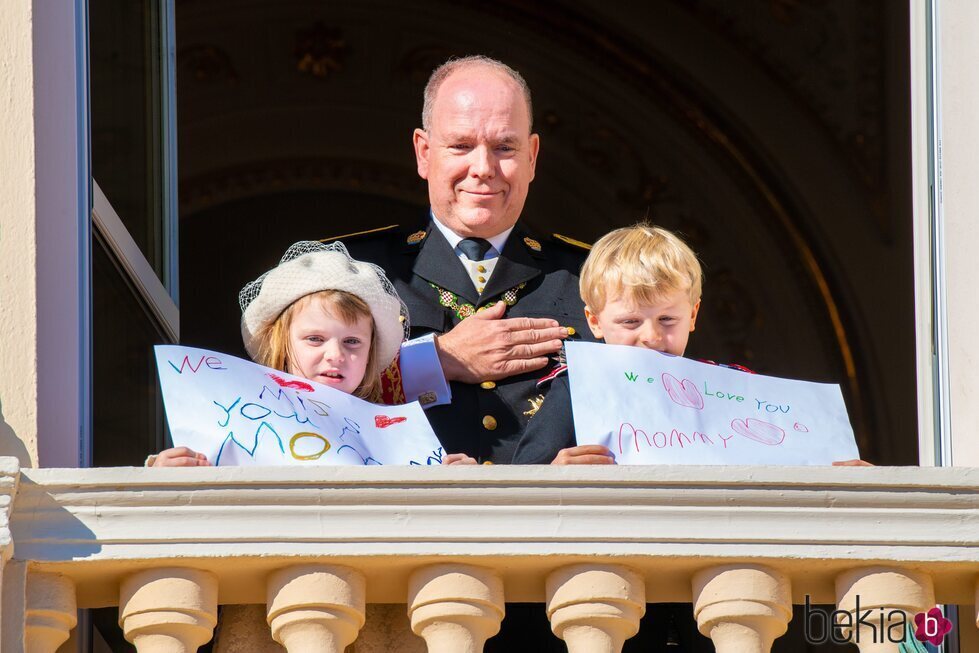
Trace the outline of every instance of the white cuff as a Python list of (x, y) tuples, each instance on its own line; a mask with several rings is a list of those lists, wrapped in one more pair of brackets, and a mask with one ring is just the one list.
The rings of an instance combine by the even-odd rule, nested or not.
[(403, 343), (400, 352), (400, 364), (404, 394), (407, 402), (418, 400), (424, 408), (451, 403), (451, 391), (444, 375), (435, 345), (435, 334), (429, 334)]

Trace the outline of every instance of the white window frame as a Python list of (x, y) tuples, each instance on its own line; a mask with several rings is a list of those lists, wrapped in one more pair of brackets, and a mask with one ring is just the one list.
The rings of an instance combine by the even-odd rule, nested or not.
[(141, 299), (153, 313), (169, 339), (173, 342), (179, 342), (179, 310), (170, 293), (161, 281), (103, 192), (95, 179), (92, 179), (93, 201), (92, 218), (94, 226), (139, 293)]
[(950, 396), (949, 389), (945, 262), (941, 196), (941, 106), (940, 101), (941, 77), (938, 29), (938, 0), (910, 0), (911, 45), (910, 50), (911, 80), (912, 182), (913, 198), (914, 264), (916, 318), (917, 400), (920, 465), (939, 466), (951, 464)]

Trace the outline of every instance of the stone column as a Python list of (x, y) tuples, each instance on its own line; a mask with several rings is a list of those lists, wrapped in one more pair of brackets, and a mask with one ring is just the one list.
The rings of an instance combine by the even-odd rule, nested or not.
[(267, 618), (274, 640), (284, 646), (289, 653), (342, 653), (347, 646), (354, 642), (365, 621), (366, 581), (359, 571), (339, 566), (313, 565), (299, 565), (281, 570), (271, 575), (267, 585)]
[(717, 653), (769, 653), (775, 639), (785, 633), (792, 614), (791, 588), (789, 579), (779, 571), (758, 565), (724, 565), (703, 570), (695, 575), (692, 585), (695, 615), (699, 631), (713, 641)]
[(425, 639), (429, 653), (480, 653), (487, 639), (498, 633), (504, 613), (504, 590), (502, 580), (495, 571), (474, 566), (458, 564), (440, 564), (416, 570), (409, 580), (408, 612), (413, 632)]
[(645, 611), (645, 586), (641, 577), (626, 567), (612, 565), (582, 564), (562, 568), (550, 573), (546, 582), (547, 612), (554, 634), (566, 642), (569, 653), (618, 653), (622, 648), (625, 640), (635, 635), (639, 629), (639, 622)]
[(74, 584), (71, 580), (58, 574), (37, 572), (29, 572), (27, 579), (24, 637), (24, 653), (54, 653), (62, 643), (68, 640), (70, 633), (77, 623), (77, 610)]
[(836, 578), (836, 588), (838, 608), (851, 614), (852, 628), (844, 628), (840, 633), (858, 646), (861, 653), (896, 653), (905, 633), (904, 624), (912, 619), (916, 613), (926, 611), (935, 605), (933, 586), (931, 578), (925, 574), (901, 569), (881, 567), (853, 569)]
[(208, 572), (185, 568), (159, 568), (136, 573), (125, 579), (120, 589), (119, 620), (127, 641), (133, 643), (139, 653), (190, 653), (211, 639), (216, 621), (218, 584), (215, 576)]

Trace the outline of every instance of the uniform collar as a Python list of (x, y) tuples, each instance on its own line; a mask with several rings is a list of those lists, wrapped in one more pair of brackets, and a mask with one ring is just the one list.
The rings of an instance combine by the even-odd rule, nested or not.
[[(451, 292), (473, 305), (477, 303), (479, 295), (468, 273), (444, 235), (439, 228), (431, 228), (421, 247), (413, 266), (413, 273), (441, 288)], [(434, 219), (432, 224), (439, 225)]]
[[(458, 244), (464, 239), (442, 223), (434, 214), (434, 212), (430, 212), (432, 223), (437, 230), (441, 233), (451, 248), (459, 255)], [(491, 249), (487, 254), (487, 258), (494, 258), (501, 255), (512, 231), (513, 231), (513, 226), (503, 232), (492, 237), (485, 239), (491, 244)]]
[(484, 304), (493, 300), (504, 292), (536, 277), (542, 273), (538, 263), (533, 259), (542, 257), (539, 252), (534, 252), (535, 256), (531, 255), (528, 241), (537, 242), (527, 236), (524, 230), (520, 228), (518, 223), (514, 237), (509, 238), (501, 254), (500, 260), (480, 297), (480, 303)]

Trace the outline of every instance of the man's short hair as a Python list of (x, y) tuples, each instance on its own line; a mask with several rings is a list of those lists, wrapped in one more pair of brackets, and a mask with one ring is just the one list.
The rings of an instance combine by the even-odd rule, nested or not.
[(579, 287), (582, 299), (592, 312), (601, 311), (610, 297), (620, 296), (638, 303), (651, 304), (657, 302), (666, 294), (680, 290), (688, 292), (692, 305), (700, 299), (702, 288), (702, 268), (695, 254), (678, 236), (667, 230), (644, 223), (640, 223), (633, 226), (614, 230), (601, 238), (592, 248), (581, 270)]
[(452, 74), (464, 68), (473, 67), (486, 67), (504, 75), (512, 80), (522, 92), (526, 103), (531, 131), (533, 126), (533, 117), (531, 91), (522, 75), (511, 67), (498, 60), (482, 55), (473, 55), (460, 58), (451, 58), (433, 71), (424, 89), (424, 99), (422, 115), (422, 126), (425, 131), (429, 131), (435, 100), (439, 89), (443, 82)]

